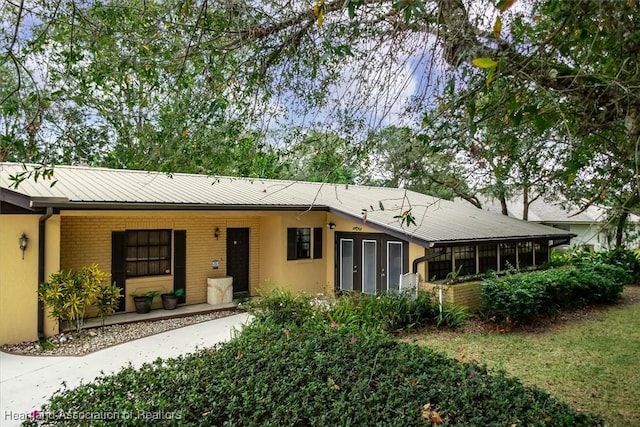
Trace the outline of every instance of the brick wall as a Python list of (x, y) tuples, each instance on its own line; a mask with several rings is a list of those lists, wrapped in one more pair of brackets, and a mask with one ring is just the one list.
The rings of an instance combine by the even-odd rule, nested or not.
[[(61, 269), (75, 269), (97, 262), (100, 269), (107, 272), (111, 271), (111, 231), (123, 231), (127, 229), (161, 229), (186, 230), (187, 234), (186, 303), (191, 304), (207, 302), (207, 278), (226, 276), (226, 227), (246, 227), (250, 229), (250, 262), (249, 271), (250, 291), (253, 293), (259, 282), (259, 264), (260, 230), (258, 217), (242, 218), (234, 218), (228, 214), (215, 213), (207, 215), (197, 214), (172, 214), (162, 213), (157, 216), (142, 216), (135, 214), (124, 215), (63, 216), (61, 223)], [(157, 286), (148, 278), (128, 280), (126, 289), (127, 311), (133, 311), (133, 303), (128, 295), (135, 291), (134, 286), (149, 290), (155, 286), (160, 290), (168, 285), (167, 279), (158, 276)], [(219, 267), (216, 271), (211, 268), (213, 259), (219, 260)], [(216, 240), (214, 232), (217, 226), (220, 230), (220, 234)]]
[(444, 285), (427, 282), (421, 282), (419, 285), (419, 290), (432, 293), (437, 300), (438, 297), (438, 289), (443, 288), (443, 300), (454, 304), (466, 306), (470, 311), (477, 311), (481, 305), (481, 282), (471, 282), (459, 283), (448, 285)]

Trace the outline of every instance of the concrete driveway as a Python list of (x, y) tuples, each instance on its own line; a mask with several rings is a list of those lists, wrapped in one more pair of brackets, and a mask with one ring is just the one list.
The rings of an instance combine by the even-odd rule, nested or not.
[(197, 349), (214, 345), (229, 340), (234, 332), (239, 330), (249, 321), (249, 314), (243, 313), (192, 325), (121, 344), (80, 357), (43, 357), (14, 355), (0, 352), (0, 423), (3, 427), (20, 425), (23, 419), (36, 410), (65, 382), (69, 388), (74, 388), (82, 382), (87, 383), (104, 374), (114, 373), (130, 363), (137, 367), (159, 358), (169, 358), (192, 352)]

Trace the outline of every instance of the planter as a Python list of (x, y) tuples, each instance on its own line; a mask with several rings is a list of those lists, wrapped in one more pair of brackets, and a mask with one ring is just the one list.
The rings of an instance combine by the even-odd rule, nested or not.
[(142, 314), (150, 312), (151, 306), (150, 302), (148, 297), (144, 296), (135, 296), (137, 297), (133, 297), (135, 306), (136, 313)]
[(176, 308), (178, 303), (178, 296), (170, 294), (162, 294), (161, 297), (163, 308), (166, 310), (172, 310)]
[(233, 302), (233, 277), (229, 276), (223, 277), (207, 278), (207, 303), (211, 305), (216, 305)]

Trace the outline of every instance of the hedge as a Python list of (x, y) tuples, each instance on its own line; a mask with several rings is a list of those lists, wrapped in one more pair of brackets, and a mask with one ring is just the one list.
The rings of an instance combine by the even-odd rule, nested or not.
[(495, 277), (484, 281), (481, 286), (482, 307), (481, 312), (485, 317), (498, 321), (508, 321), (516, 323), (523, 323), (564, 308), (584, 307), (589, 305), (615, 303), (622, 293), (624, 285), (631, 282), (631, 276), (621, 267), (609, 264), (589, 262), (579, 262), (543, 271), (525, 273), (509, 274), (502, 277)]

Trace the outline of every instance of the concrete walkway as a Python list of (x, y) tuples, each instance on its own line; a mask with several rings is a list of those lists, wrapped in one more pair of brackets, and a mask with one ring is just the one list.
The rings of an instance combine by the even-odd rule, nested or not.
[(40, 408), (56, 390), (60, 389), (63, 381), (70, 388), (89, 382), (102, 375), (116, 372), (130, 363), (136, 367), (159, 358), (169, 358), (192, 352), (197, 349), (214, 345), (229, 340), (234, 332), (239, 330), (249, 321), (249, 314), (243, 313), (192, 325), (121, 344), (83, 356), (75, 357), (54, 357), (20, 356), (0, 352), (0, 426), (19, 426), (26, 415)]

